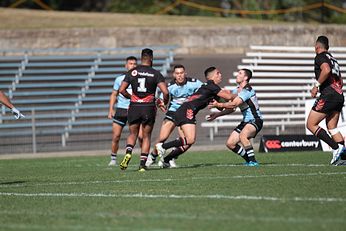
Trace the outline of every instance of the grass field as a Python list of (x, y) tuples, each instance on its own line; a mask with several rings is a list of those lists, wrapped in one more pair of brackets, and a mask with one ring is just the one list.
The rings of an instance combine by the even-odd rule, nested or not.
[(122, 13), (101, 13), (79, 12), (70, 12), (33, 10), (0, 8), (0, 29), (43, 29), (66, 28), (96, 28), (119, 27), (201, 27), (208, 27), (237, 25), (241, 24), (242, 25), (264, 24), (268, 25), (275, 24), (289, 24), (289, 23), (266, 20), (243, 19), (235, 18), (209, 17), (195, 16), (181, 16), (159, 15), (130, 14)]
[(345, 216), (345, 197), (346, 169), (342, 166), (336, 167), (328, 165), (330, 155), (322, 152), (258, 154), (258, 158), (261, 163), (260, 167), (243, 167), (241, 161), (236, 155), (223, 151), (213, 152), (190, 152), (180, 158), (177, 162), (181, 167), (177, 169), (154, 169), (141, 173), (137, 171), (138, 156), (134, 157), (128, 170), (122, 171), (118, 168), (107, 167), (108, 157), (81, 157), (38, 159), (0, 160), (0, 230), (152, 230), (158, 231), (181, 230), (334, 230), (345, 230), (346, 223)]

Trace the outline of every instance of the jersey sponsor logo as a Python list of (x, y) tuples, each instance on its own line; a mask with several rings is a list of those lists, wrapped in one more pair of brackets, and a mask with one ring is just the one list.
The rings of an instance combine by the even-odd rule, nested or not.
[(194, 118), (194, 114), (192, 109), (187, 109), (186, 114), (186, 118), (190, 120), (192, 120)]
[(145, 72), (139, 72), (137, 73), (141, 76), (154, 77), (154, 74), (153, 73)]
[(155, 99), (154, 94), (149, 95), (143, 98), (141, 98), (134, 94), (132, 94), (131, 97), (131, 102), (140, 103), (150, 103), (154, 102)]
[(138, 74), (137, 70), (133, 70), (131, 73), (132, 76), (137, 76)]

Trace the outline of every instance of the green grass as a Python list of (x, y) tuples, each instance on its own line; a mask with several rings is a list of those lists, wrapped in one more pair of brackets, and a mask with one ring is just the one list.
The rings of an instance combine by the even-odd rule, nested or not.
[(0, 29), (44, 29), (67, 28), (90, 28), (129, 27), (192, 27), (218, 27), (236, 25), (245, 25), (264, 24), (268, 25), (275, 24), (289, 24), (289, 23), (266, 20), (245, 19), (235, 18), (209, 17), (195, 16), (181, 16), (159, 15), (130, 14), (122, 13), (101, 13), (79, 12), (70, 12), (33, 10), (0, 8)]
[(261, 163), (260, 167), (242, 167), (240, 158), (234, 154), (223, 151), (212, 152), (190, 152), (181, 157), (177, 162), (181, 167), (177, 169), (154, 169), (141, 173), (137, 171), (138, 156), (134, 157), (128, 170), (122, 171), (118, 168), (107, 167), (108, 157), (81, 157), (19, 160), (0, 160), (0, 230), (149, 230), (199, 230), (345, 230), (346, 220), (344, 219), (346, 198), (345, 193), (346, 167), (328, 166), (330, 155), (322, 152), (261, 154), (256, 155)]

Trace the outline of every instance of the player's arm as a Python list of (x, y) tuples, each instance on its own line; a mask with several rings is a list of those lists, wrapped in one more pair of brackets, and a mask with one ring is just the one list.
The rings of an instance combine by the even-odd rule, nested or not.
[(231, 93), (231, 91), (223, 89), (222, 89), (218, 92), (217, 96), (218, 96), (227, 100), (233, 100), (238, 96), (235, 94)]
[(159, 82), (157, 86), (158, 86), (163, 96), (163, 101), (164, 105), (167, 105), (169, 101), (169, 92), (167, 86), (168, 85), (164, 82)]
[(12, 114), (14, 114), (14, 117), (17, 119), (23, 118), (25, 117), (19, 110), (15, 108), (13, 104), (11, 102), (9, 98), (1, 91), (0, 92), (0, 102), (6, 106), (7, 108), (11, 109)]
[(208, 106), (211, 108), (215, 107), (216, 108), (223, 108), (236, 110), (234, 109), (243, 103), (243, 100), (238, 96), (233, 100), (231, 100), (227, 102), (220, 102), (214, 101)]
[(215, 112), (208, 115), (207, 115), (205, 119), (208, 121), (212, 121), (221, 116), (222, 116), (233, 113), (236, 110), (234, 109), (226, 109), (224, 110), (219, 112)]
[(330, 67), (328, 63), (325, 62), (321, 64), (320, 67), (321, 70), (320, 75), (316, 81), (312, 89), (311, 90), (311, 95), (314, 99), (316, 97), (318, 90), (319, 86), (325, 82), (329, 75), (331, 71)]
[(115, 105), (117, 101), (117, 97), (119, 93), (118, 91), (114, 90), (113, 90), (110, 96), (109, 105), (109, 109), (108, 118), (111, 119), (112, 119), (115, 113), (114, 109), (114, 105)]
[(119, 89), (119, 93), (123, 95), (124, 97), (129, 99), (131, 98), (131, 94), (127, 92), (126, 88), (127, 89), (129, 85), (129, 83), (125, 81), (122, 81), (121, 85)]

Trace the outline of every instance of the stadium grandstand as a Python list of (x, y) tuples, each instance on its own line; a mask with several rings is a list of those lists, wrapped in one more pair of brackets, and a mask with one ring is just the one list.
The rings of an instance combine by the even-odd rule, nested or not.
[[(238, 69), (245, 68), (249, 69), (253, 71), (253, 77), (251, 80), (251, 84), (256, 91), (260, 106), (264, 119), (264, 125), (263, 134), (305, 134), (305, 103), (307, 99), (311, 99), (310, 91), (314, 82), (314, 68), (313, 64), (315, 55), (313, 47), (268, 46), (263, 46), (253, 45), (245, 55), (246, 57), (241, 60), (242, 63), (238, 65)], [(214, 140), (214, 136), (220, 134), (226, 129), (226, 133), (232, 128), (236, 127), (242, 117), (239, 109), (234, 114), (223, 116), (211, 122), (203, 122), (201, 126), (209, 128), (209, 134), (210, 140)], [(341, 76), (346, 75), (346, 47), (332, 47), (330, 51), (338, 61), (342, 71)], [(231, 85), (225, 88), (234, 88), (234, 80), (229, 80)], [(235, 77), (236, 72), (232, 73)]]
[[(139, 57), (142, 47), (127, 47), (129, 48), (97, 49), (68, 49), (14, 50), (1, 50), (0, 77), (0, 89), (6, 93), (14, 104), (27, 116), (23, 119), (16, 122), (3, 105), (0, 116), (1, 152), (17, 152), (60, 149), (65, 149), (70, 144), (76, 147), (85, 146), (88, 142), (107, 140), (111, 137), (112, 123), (107, 117), (110, 97), (115, 77), (125, 72), (124, 61), (130, 55)], [(155, 51), (154, 67), (166, 77), (173, 60), (175, 46), (151, 46)], [(76, 146), (78, 142), (82, 144)]]

